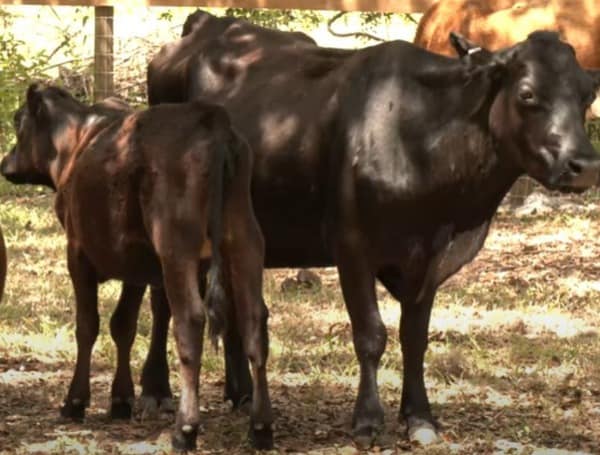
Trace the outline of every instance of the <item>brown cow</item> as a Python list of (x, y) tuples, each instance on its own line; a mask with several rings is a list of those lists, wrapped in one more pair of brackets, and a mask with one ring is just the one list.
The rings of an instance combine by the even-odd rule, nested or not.
[(6, 276), (7, 267), (7, 263), (6, 250), (5, 244), (1, 229), (0, 230), (0, 301), (2, 300)]
[[(108, 105), (88, 107), (58, 88), (32, 85), (27, 92), (26, 103), (16, 114), (17, 144), (0, 164), (1, 174), (14, 183), (44, 183), (56, 190), (56, 213), (66, 232), (68, 266), (76, 297), (76, 335), (78, 351), (74, 376), (61, 415), (82, 420), (90, 398), (90, 356), (99, 328), (97, 293), (98, 284), (108, 279), (123, 280), (122, 294), (111, 321), (111, 334), (118, 348), (118, 367), (112, 387), (112, 417), (130, 417), (134, 391), (129, 366), (129, 356), (144, 287), (148, 284), (166, 293), (173, 318), (173, 327), (181, 366), (181, 398), (173, 439), (174, 449), (191, 449), (195, 447), (199, 420), (198, 399), (199, 372), (206, 312), (214, 336), (226, 330), (226, 321), (235, 319), (254, 373), (250, 434), (257, 448), (272, 447), (271, 412), (266, 375), (268, 346), (266, 321), (268, 313), (262, 298), (262, 269), (264, 258), (264, 242), (250, 203), (250, 180), (252, 161), (249, 146), (232, 131), (229, 118), (223, 108), (201, 102), (158, 106), (139, 113)], [(200, 297), (199, 284), (210, 263), (205, 301)], [(227, 307), (228, 296), (232, 298), (232, 308)]]
[[(562, 38), (574, 47), (580, 65), (585, 68), (600, 68), (600, 3), (595, 0), (536, 0), (528, 1), (506, 0), (439, 0), (425, 13), (420, 22), (414, 40), (415, 44), (434, 52), (450, 56), (456, 55), (448, 39), (449, 32), (456, 32), (483, 47), (493, 50), (505, 48), (523, 40), (532, 32), (541, 29), (557, 31)], [(590, 111), (596, 117), (600, 116), (600, 100), (596, 100)]]

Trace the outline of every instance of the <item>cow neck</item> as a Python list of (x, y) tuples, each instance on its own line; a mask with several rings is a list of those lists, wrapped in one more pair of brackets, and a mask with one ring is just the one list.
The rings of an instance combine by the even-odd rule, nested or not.
[(456, 79), (455, 88), (460, 94), (465, 94), (462, 104), (457, 102), (458, 110), (454, 112), (449, 112), (450, 118), (460, 118), (465, 124), (466, 128), (455, 131), (450, 134), (469, 136), (468, 147), (472, 148), (471, 153), (465, 154), (463, 159), (468, 159), (473, 170), (470, 179), (471, 183), (469, 200), (466, 205), (470, 206), (471, 210), (480, 211), (481, 215), (485, 217), (492, 216), (511, 186), (522, 173), (511, 160), (505, 146), (494, 137), (489, 124), (489, 116), (492, 104), (500, 90), (500, 82), (494, 79), (485, 71), (478, 71), (470, 73), (466, 73), (460, 82)]
[[(99, 135), (103, 131), (115, 123), (117, 119), (91, 112), (87, 112), (80, 118), (70, 120), (71, 124), (66, 128), (70, 130), (66, 135), (64, 132), (58, 136), (62, 139), (55, 140), (55, 147), (58, 152), (56, 168), (51, 174), (56, 187), (59, 188), (67, 183), (73, 171), (76, 162), (79, 157)], [(63, 140), (66, 136), (67, 140)]]

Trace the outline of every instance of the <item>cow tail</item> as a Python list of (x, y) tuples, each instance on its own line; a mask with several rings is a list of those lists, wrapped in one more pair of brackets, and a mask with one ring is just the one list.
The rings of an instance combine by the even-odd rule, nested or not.
[(218, 337), (225, 332), (228, 318), (231, 313), (231, 299), (227, 292), (221, 247), (223, 238), (223, 220), (225, 199), (234, 171), (234, 164), (236, 153), (233, 138), (229, 137), (219, 140), (212, 160), (209, 180), (210, 188), (208, 231), (208, 236), (211, 242), (212, 250), (211, 263), (207, 275), (207, 283), (205, 299), (209, 326), (209, 335), (214, 346), (218, 348)]

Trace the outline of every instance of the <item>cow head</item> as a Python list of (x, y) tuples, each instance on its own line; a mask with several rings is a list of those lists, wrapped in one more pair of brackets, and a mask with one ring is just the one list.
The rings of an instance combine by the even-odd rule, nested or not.
[(55, 188), (57, 168), (61, 138), (66, 142), (68, 138), (69, 131), (68, 126), (70, 122), (80, 108), (81, 104), (63, 90), (53, 87), (43, 89), (34, 83), (27, 89), (26, 102), (16, 112), (14, 116), (14, 123), (17, 139), (17, 143), (12, 149), (2, 160), (0, 164), (0, 173), (8, 180), (16, 184), (40, 184)]
[(594, 100), (600, 81), (596, 72), (584, 71), (577, 62), (573, 48), (560, 40), (554, 32), (534, 32), (524, 41), (510, 48), (495, 52), (473, 51), (472, 44), (465, 41), (455, 40), (455, 46), (467, 51), (458, 51), (462, 58), (471, 57), (465, 64), (481, 67), (491, 81), (493, 99), (490, 105), (488, 123), (503, 159), (507, 159), (548, 188), (566, 191), (581, 191), (595, 184), (600, 170), (600, 158), (588, 138), (584, 126), (585, 113)]

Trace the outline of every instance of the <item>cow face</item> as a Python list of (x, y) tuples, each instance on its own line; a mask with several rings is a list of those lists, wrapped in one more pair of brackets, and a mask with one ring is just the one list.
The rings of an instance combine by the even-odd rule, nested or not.
[(584, 126), (585, 113), (594, 100), (598, 82), (594, 74), (583, 70), (577, 63), (573, 49), (551, 32), (535, 32), (525, 41), (509, 49), (490, 54), (490, 66), (494, 72), (498, 91), (492, 103), (489, 115), (490, 128), (503, 153), (521, 169), (547, 187), (564, 191), (581, 191), (596, 183), (600, 166), (600, 158), (587, 137)]
[(54, 188), (54, 183), (51, 176), (52, 164), (57, 158), (57, 151), (52, 139), (53, 123), (50, 100), (46, 98), (44, 91), (39, 89), (35, 84), (28, 88), (26, 103), (18, 109), (14, 116), (14, 125), (17, 138), (17, 142), (8, 155), (5, 156), (0, 164), (0, 173), (9, 181), (16, 184), (37, 184), (46, 185)]

